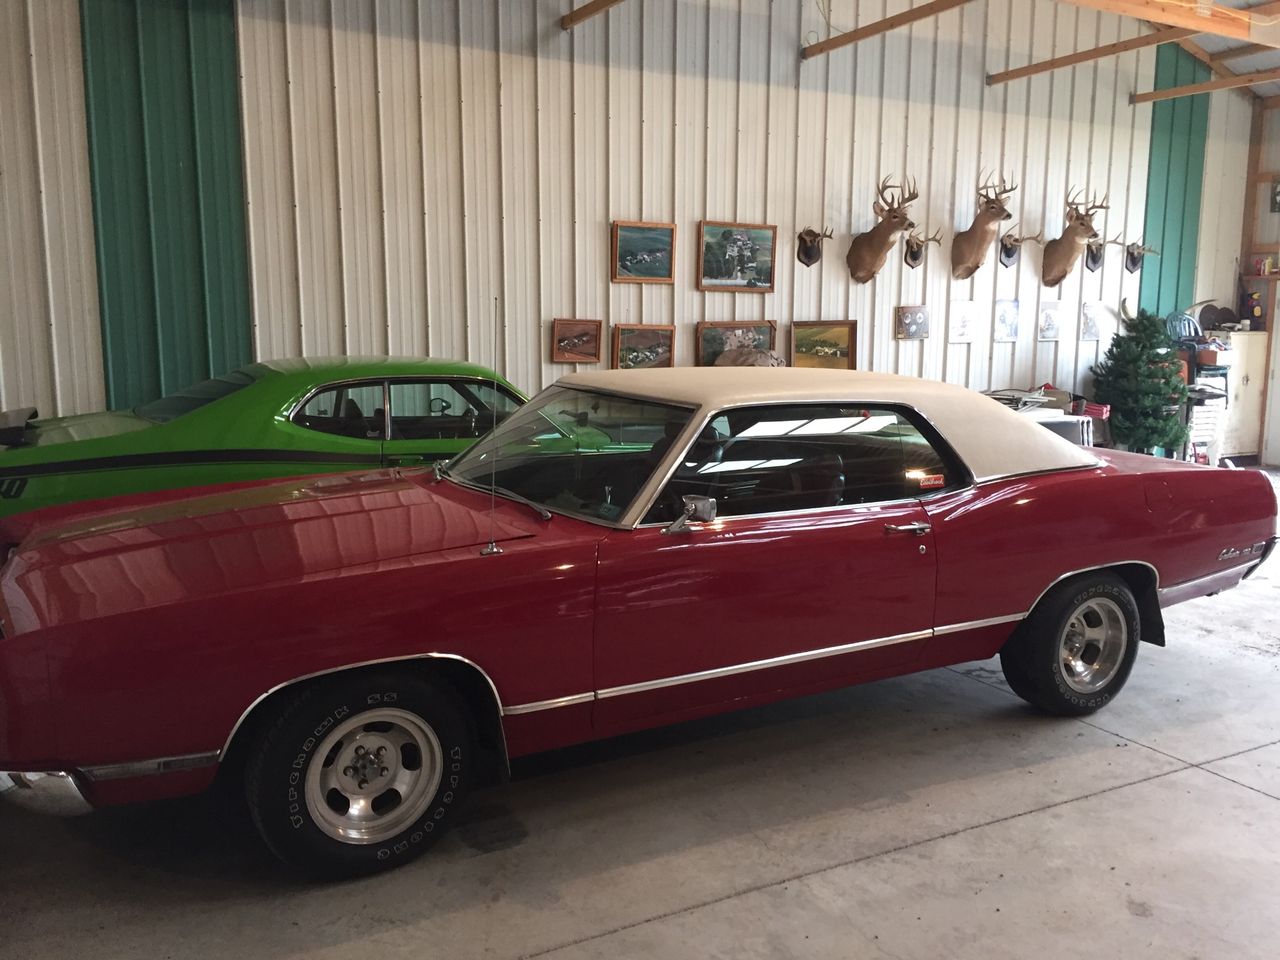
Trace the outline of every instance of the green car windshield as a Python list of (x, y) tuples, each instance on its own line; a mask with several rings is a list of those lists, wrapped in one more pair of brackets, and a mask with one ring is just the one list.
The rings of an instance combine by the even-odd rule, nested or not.
[(551, 510), (611, 524), (620, 520), (692, 415), (688, 408), (576, 389), (549, 388), (448, 465), (449, 477), (465, 484), (515, 496)]

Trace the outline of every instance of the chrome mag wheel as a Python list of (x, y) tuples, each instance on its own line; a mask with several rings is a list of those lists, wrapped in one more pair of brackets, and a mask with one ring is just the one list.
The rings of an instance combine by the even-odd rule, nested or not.
[(330, 731), (313, 755), (305, 777), (305, 802), (314, 822), (326, 835), (348, 844), (379, 844), (401, 833), (423, 815), (439, 786), (444, 765), (443, 752), (437, 735), (421, 717), (402, 709), (382, 708), (354, 715)]
[(1093, 597), (1081, 603), (1068, 617), (1059, 641), (1059, 666), (1066, 685), (1079, 694), (1093, 694), (1105, 688), (1121, 668), (1130, 640), (1125, 616), (1117, 602), (1105, 597)]

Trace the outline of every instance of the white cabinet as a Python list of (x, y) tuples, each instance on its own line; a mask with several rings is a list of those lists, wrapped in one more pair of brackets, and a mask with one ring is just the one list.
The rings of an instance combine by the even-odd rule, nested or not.
[(1229, 401), (1227, 407), (1222, 452), (1222, 456), (1245, 455), (1259, 454), (1262, 426), (1264, 393), (1267, 368), (1268, 336), (1266, 332), (1251, 331), (1230, 334), (1231, 362), (1229, 377)]

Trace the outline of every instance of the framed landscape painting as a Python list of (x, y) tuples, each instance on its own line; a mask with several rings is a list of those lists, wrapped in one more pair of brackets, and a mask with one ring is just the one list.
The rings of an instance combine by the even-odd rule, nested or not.
[(696, 332), (697, 339), (695, 357), (695, 363), (699, 366), (713, 366), (723, 352), (738, 349), (771, 351), (775, 348), (776, 326), (771, 320), (758, 323), (713, 322), (702, 322), (697, 325)]
[(553, 323), (552, 342), (552, 362), (563, 363), (592, 363), (599, 362), (601, 354), (602, 321), (590, 320), (555, 319)]
[(635, 369), (674, 366), (674, 345), (675, 325), (629, 324), (616, 324), (613, 328), (612, 368), (617, 369)]
[(674, 269), (675, 225), (670, 223), (626, 221), (615, 221), (612, 226), (611, 269), (611, 281), (619, 283), (674, 283)]
[(699, 225), (698, 289), (704, 291), (768, 293), (774, 289), (774, 268), (777, 226), (711, 221), (702, 221)]
[(797, 322), (792, 324), (792, 366), (807, 368), (840, 369), (856, 369), (856, 322), (827, 323), (823, 322)]

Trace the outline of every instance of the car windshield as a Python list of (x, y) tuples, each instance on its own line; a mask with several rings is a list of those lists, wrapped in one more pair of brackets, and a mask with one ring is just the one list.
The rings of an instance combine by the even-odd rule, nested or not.
[(133, 412), (142, 418), (158, 423), (165, 423), (229, 395), (253, 383), (256, 379), (247, 369), (243, 368), (188, 387), (151, 402), (136, 407)]
[(550, 388), (509, 417), (500, 426), (448, 465), (449, 477), (466, 484), (516, 495), (550, 510), (598, 521), (617, 522), (632, 504), (640, 490), (691, 417), (692, 409), (583, 390)]

